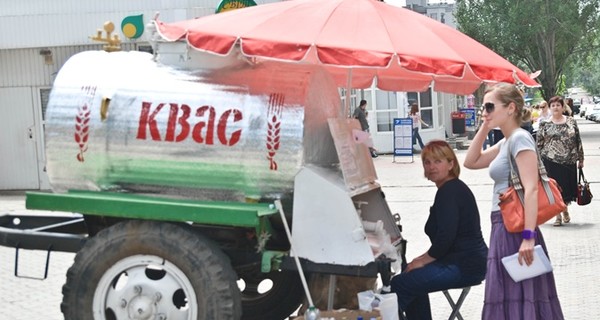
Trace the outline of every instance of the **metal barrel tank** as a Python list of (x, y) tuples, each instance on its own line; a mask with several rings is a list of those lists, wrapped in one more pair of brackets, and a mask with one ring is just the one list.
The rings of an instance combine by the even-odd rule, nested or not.
[(211, 71), (185, 71), (158, 64), (146, 52), (82, 52), (70, 58), (57, 75), (46, 112), (45, 139), (47, 171), (54, 192), (64, 192), (71, 189), (166, 194), (187, 198), (214, 200), (240, 200), (282, 197), (292, 192), (294, 177), (305, 163), (331, 167), (338, 162), (332, 138), (327, 125), (327, 119), (339, 117), (341, 107), (337, 89), (328, 74), (317, 66), (268, 63)]

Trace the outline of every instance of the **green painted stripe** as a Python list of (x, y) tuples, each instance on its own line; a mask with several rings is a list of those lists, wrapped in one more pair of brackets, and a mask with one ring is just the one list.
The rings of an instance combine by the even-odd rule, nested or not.
[(30, 209), (72, 212), (84, 214), (137, 219), (190, 222), (214, 225), (221, 225), (241, 227), (256, 227), (260, 225), (260, 217), (277, 213), (276, 208), (271, 204), (183, 200), (131, 194), (85, 191), (71, 191), (66, 194), (60, 194), (36, 192), (28, 192), (26, 198), (26, 207)]

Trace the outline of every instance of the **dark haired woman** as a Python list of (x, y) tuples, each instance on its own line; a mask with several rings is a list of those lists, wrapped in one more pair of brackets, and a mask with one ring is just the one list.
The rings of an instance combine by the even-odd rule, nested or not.
[[(561, 188), (561, 193), (564, 201), (567, 205), (571, 202), (576, 200), (577, 196), (577, 168), (583, 168), (584, 164), (584, 154), (578, 127), (574, 118), (564, 114), (566, 106), (562, 98), (556, 96), (550, 99), (550, 108), (551, 116), (548, 121), (541, 123), (536, 136), (538, 149), (549, 177), (555, 179)], [(562, 214), (557, 215), (554, 226), (560, 226), (564, 223), (569, 223), (571, 218), (567, 208)]]

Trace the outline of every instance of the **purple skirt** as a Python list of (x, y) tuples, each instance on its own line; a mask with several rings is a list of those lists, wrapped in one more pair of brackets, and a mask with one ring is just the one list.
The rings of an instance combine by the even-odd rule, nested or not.
[[(547, 273), (537, 277), (518, 282), (514, 282), (504, 268), (501, 259), (518, 251), (522, 241), (521, 233), (509, 233), (504, 226), (500, 211), (494, 211), (491, 215), (492, 224), (485, 282), (485, 298), (482, 316), (482, 320), (496, 320), (500, 319), (521, 320), (547, 320), (564, 319), (557, 293), (553, 273)], [(547, 254), (546, 246), (539, 228), (536, 228), (537, 235), (535, 243), (541, 245)]]

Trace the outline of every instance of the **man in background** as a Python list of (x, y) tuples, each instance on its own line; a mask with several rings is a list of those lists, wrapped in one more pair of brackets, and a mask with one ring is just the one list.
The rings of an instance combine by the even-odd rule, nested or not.
[[(363, 99), (364, 100), (361, 100), (358, 107), (356, 107), (353, 113), (353, 118), (357, 119), (361, 125), (361, 129), (366, 132), (369, 132), (369, 125), (367, 119), (367, 113), (366, 109), (367, 105), (367, 101)], [(369, 147), (369, 151), (370, 151), (372, 157), (374, 158), (378, 157), (378, 155), (375, 149), (371, 147)]]

